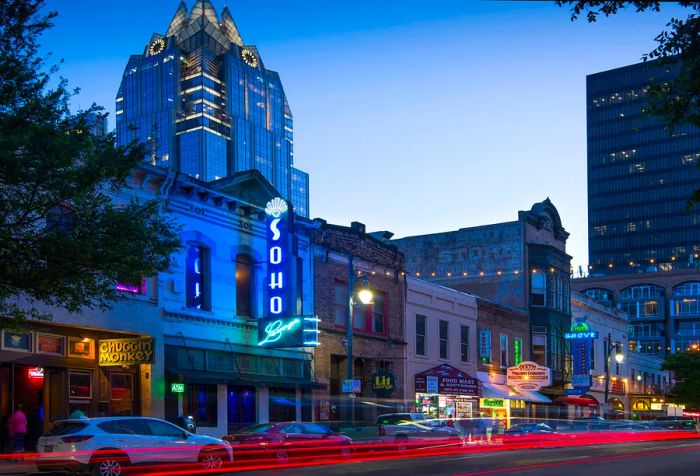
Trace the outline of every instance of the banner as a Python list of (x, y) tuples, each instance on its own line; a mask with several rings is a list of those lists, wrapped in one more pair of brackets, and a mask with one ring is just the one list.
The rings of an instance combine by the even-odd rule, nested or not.
[(526, 361), (515, 367), (509, 367), (507, 370), (507, 380), (506, 384), (517, 389), (530, 390), (538, 390), (543, 387), (551, 385), (551, 368), (541, 366), (534, 362)]

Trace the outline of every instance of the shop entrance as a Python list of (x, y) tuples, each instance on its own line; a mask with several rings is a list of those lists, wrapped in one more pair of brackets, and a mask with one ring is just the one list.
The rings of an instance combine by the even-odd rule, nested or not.
[(7, 420), (20, 403), (27, 418), (27, 434), (25, 440), (25, 447), (29, 450), (35, 450), (37, 438), (44, 432), (45, 406), (44, 390), (45, 368), (26, 365), (15, 365), (8, 363), (0, 367), (0, 381), (2, 416), (2, 452), (12, 452), (7, 427)]
[(255, 424), (256, 420), (256, 392), (255, 387), (230, 385), (227, 388), (228, 430), (235, 430)]

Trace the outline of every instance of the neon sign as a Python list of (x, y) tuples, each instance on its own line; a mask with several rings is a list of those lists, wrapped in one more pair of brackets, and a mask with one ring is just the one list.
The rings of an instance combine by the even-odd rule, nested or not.
[(279, 341), (285, 334), (294, 330), (300, 323), (300, 319), (295, 318), (285, 323), (283, 320), (276, 320), (271, 322), (265, 326), (264, 331), (266, 335), (264, 339), (257, 344), (262, 345)]
[(285, 312), (285, 298), (288, 294), (289, 288), (286, 262), (288, 247), (288, 205), (283, 199), (277, 197), (267, 203), (265, 211), (269, 218), (268, 223), (268, 287), (267, 312), (268, 317), (277, 316), (281, 317)]
[(32, 379), (43, 379), (44, 377), (44, 368), (40, 367), (35, 367), (33, 368), (29, 368), (28, 371), (28, 377)]
[(201, 250), (199, 246), (189, 246), (186, 259), (186, 304), (188, 308), (192, 308), (201, 309), (202, 305), (202, 289), (203, 283), (202, 279), (201, 258)]

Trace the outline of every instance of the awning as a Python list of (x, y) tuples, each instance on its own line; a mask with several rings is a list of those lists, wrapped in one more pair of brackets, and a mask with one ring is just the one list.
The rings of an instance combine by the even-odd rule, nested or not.
[(518, 393), (522, 395), (522, 398), (513, 398), (519, 400), (535, 403), (541, 403), (550, 404), (553, 402), (544, 395), (536, 391), (518, 390)]
[(571, 405), (587, 407), (599, 407), (599, 403), (595, 399), (586, 397), (566, 396), (559, 396), (555, 401), (556, 404), (561, 405)]
[(521, 399), (519, 394), (509, 387), (505, 385), (488, 382), (482, 382), (482, 398), (493, 398), (514, 399), (516, 400)]
[(326, 388), (326, 384), (303, 378), (276, 377), (272, 376), (267, 377), (224, 372), (200, 371), (185, 369), (169, 368), (168, 371), (171, 375), (183, 376), (185, 383), (223, 384), (259, 386), (263, 384), (274, 388), (289, 388), (322, 389)]

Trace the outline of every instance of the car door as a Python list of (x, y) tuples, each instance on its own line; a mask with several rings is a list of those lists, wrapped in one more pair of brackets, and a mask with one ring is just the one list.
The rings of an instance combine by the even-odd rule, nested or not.
[(160, 462), (196, 462), (198, 457), (199, 450), (199, 446), (195, 438), (190, 438), (188, 433), (181, 428), (166, 421), (155, 419), (144, 419), (144, 422), (149, 431), (151, 438), (159, 450), (158, 450), (156, 459)]
[(157, 450), (142, 419), (127, 418), (129, 419), (117, 419), (111, 420), (98, 424), (98, 427), (111, 435), (115, 446), (126, 453), (132, 463), (137, 464), (142, 464), (152, 462), (155, 458)]

